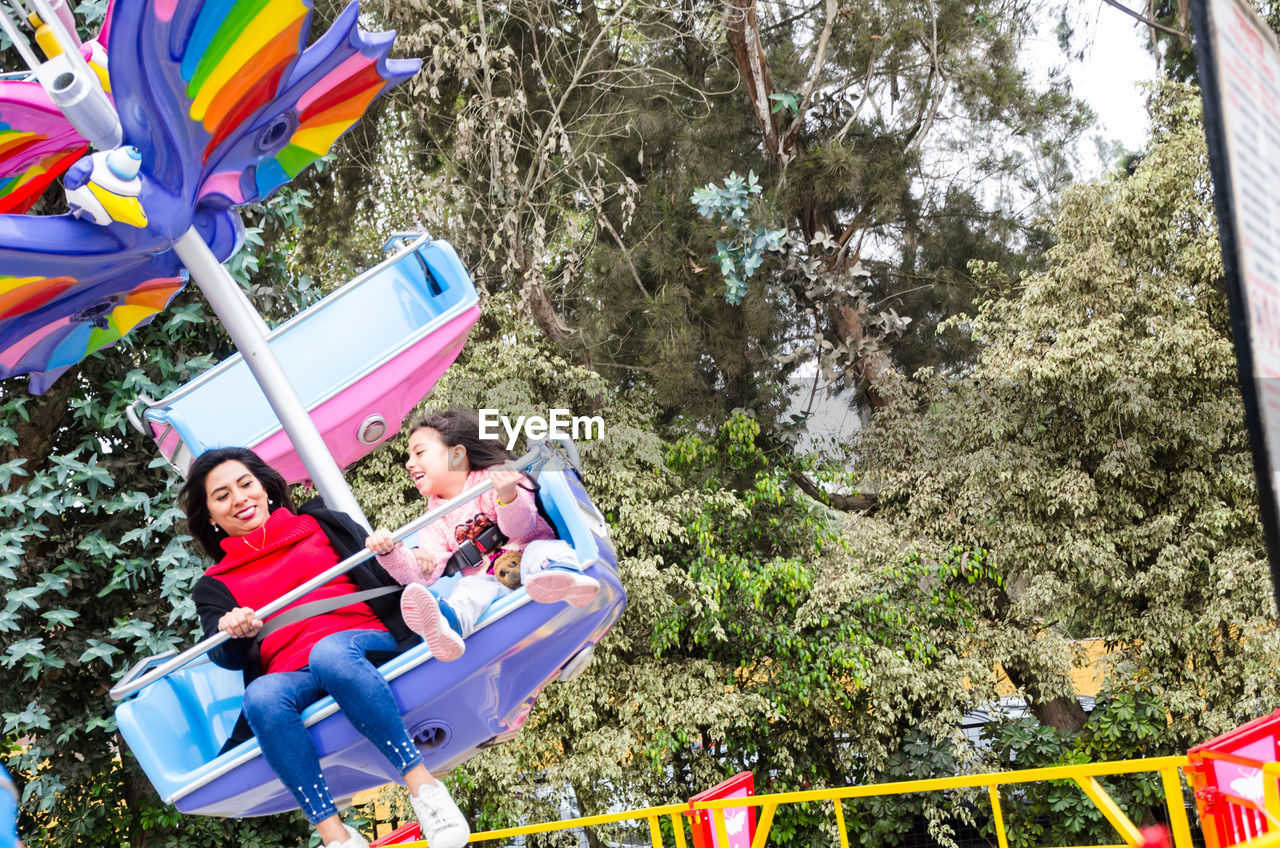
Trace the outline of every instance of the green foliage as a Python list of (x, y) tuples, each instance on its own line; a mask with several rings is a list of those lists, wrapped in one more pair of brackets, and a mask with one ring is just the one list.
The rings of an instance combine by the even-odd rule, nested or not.
[[(561, 407), (605, 416), (605, 437), (581, 446), (588, 490), (608, 519), (629, 606), (582, 677), (546, 688), (520, 737), (459, 767), (449, 780), (480, 828), (557, 817), (564, 802), (589, 815), (621, 805), (638, 806), (677, 800), (744, 768), (775, 778), (775, 789), (846, 784), (864, 769), (882, 768), (909, 733), (922, 727), (962, 761), (964, 747), (955, 730), (960, 714), (986, 690), (962, 685), (963, 678), (982, 679), (987, 672), (969, 660), (953, 634), (972, 628), (981, 587), (996, 579), (982, 551), (956, 549), (935, 557), (910, 549), (871, 518), (853, 522), (800, 492), (792, 477), (801, 468), (816, 474), (814, 461), (768, 443), (757, 419), (740, 411), (712, 430), (665, 442), (655, 435), (655, 412), (640, 395), (610, 390), (600, 377), (565, 360), (521, 320), (512, 296), (491, 298), (484, 321), (430, 399), (429, 406), (490, 406), (515, 416)], [(402, 442), (363, 460), (356, 473), (358, 496), (377, 523), (392, 526), (420, 513), (424, 506), (400, 467)], [(829, 838), (829, 814), (818, 809), (779, 817), (779, 827), (813, 838)]]
[(106, 13), (108, 3), (103, 0), (84, 0), (72, 6), (78, 24), (82, 32), (82, 38), (88, 39), (96, 36)]
[[(1022, 769), (1142, 758), (1176, 753), (1166, 734), (1166, 708), (1152, 692), (1138, 690), (1101, 692), (1085, 726), (1073, 735), (1040, 724), (1031, 718), (1003, 719), (986, 726), (982, 733), (996, 762), (1002, 767)], [(1114, 828), (1073, 780), (1035, 783), (1000, 794), (1008, 844), (1020, 848), (1042, 845), (1109, 844), (1117, 837)], [(1167, 817), (1165, 794), (1158, 774), (1108, 778), (1103, 788), (1131, 820), (1144, 827)]]
[(784, 111), (794, 114), (798, 114), (800, 107), (800, 99), (795, 93), (773, 93), (768, 98), (775, 104), (771, 112), (773, 114)]
[[(956, 825), (973, 825), (973, 804), (969, 794), (953, 792), (880, 796), (846, 802), (846, 821), (860, 844), (869, 848), (898, 845), (923, 820), (932, 838), (944, 845), (953, 843)], [(957, 757), (951, 747), (923, 733), (911, 731), (906, 734), (901, 748), (890, 755), (883, 767), (860, 776), (861, 783), (898, 782), (948, 776), (963, 772), (966, 768), (966, 759)]]
[[(1037, 3), (915, 4), (896, 0), (872, 8), (842, 7), (797, 14), (749, 2), (727, 19), (720, 7), (663, 3), (614, 7), (588, 3), (574, 16), (550, 1), (485, 7), (462, 3), (392, 4), (384, 9), (405, 50), (427, 62), (400, 110), (388, 114), (378, 173), (316, 210), (325, 239), (346, 238), (337, 205), (398, 220), (415, 217), (453, 242), (485, 293), (514, 292), (526, 314), (564, 353), (619, 387), (648, 387), (664, 427), (681, 418), (714, 428), (735, 408), (753, 409), (768, 432), (784, 405), (779, 389), (802, 359), (818, 359), (842, 386), (875, 382), (884, 366), (966, 363), (974, 350), (953, 332), (942, 346), (931, 343), (939, 321), (970, 308), (977, 289), (965, 269), (969, 259), (1034, 263), (1044, 247), (1030, 218), (1068, 178), (1067, 154), (1088, 119), (1062, 74), (1031, 72), (1023, 48), (1035, 30)], [(719, 235), (685, 199), (729, 173), (758, 175), (752, 220)], [(761, 22), (760, 51), (735, 51), (730, 30), (740, 17)], [(749, 79), (747, 52), (763, 68), (764, 80)], [(790, 250), (764, 262), (781, 243)], [(397, 204), (376, 202), (393, 191)]]
[(725, 281), (725, 301), (734, 305), (741, 303), (747, 289), (747, 280), (751, 278), (764, 260), (766, 251), (778, 251), (786, 230), (767, 228), (759, 224), (752, 230), (749, 225), (748, 214), (751, 198), (760, 194), (761, 188), (755, 173), (751, 172), (745, 179), (734, 173), (724, 180), (723, 186), (709, 184), (695, 191), (690, 199), (698, 208), (699, 215), (713, 222), (729, 240), (716, 242), (716, 254), (711, 260), (719, 266)]
[(1251, 456), (1245, 431), (1209, 184), (1198, 93), (1165, 85), (1153, 97), (1154, 138), (1148, 154), (1131, 176), (1071, 189), (1063, 197), (1046, 271), (1012, 281), (987, 265), (974, 270), (989, 295), (974, 318), (958, 323), (984, 345), (976, 368), (961, 378), (947, 379), (926, 370), (885, 390), (889, 402), (862, 446), (866, 467), (874, 473), (884, 517), (912, 537), (985, 548), (1010, 589), (992, 595), (980, 643), (992, 660), (1023, 669), (1028, 685), (1039, 678), (1044, 699), (1070, 695), (1071, 639), (1097, 636), (1128, 662), (1110, 667), (1112, 683), (1153, 691), (1171, 714), (1165, 739), (1176, 745), (1194, 745), (1270, 708), (1277, 696), (1274, 676), (1255, 673), (1278, 639), (1258, 522)]

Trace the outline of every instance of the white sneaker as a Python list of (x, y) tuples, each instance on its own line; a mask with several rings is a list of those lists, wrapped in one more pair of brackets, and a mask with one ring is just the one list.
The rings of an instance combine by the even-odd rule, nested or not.
[(428, 848), (462, 848), (467, 842), (471, 832), (468, 823), (451, 797), (446, 786), (441, 781), (433, 785), (423, 785), (418, 794), (410, 796), (410, 803), (419, 822), (422, 836), (428, 843)]
[(573, 569), (551, 567), (528, 576), (523, 582), (524, 587), (531, 598), (537, 603), (553, 603), (564, 601), (575, 607), (585, 607), (594, 599), (600, 588), (599, 581)]
[(369, 848), (367, 841), (361, 835), (361, 834), (348, 825), (344, 825), (348, 835), (347, 839), (341, 842), (334, 841), (326, 844), (324, 848)]
[(421, 636), (431, 651), (433, 657), (443, 662), (455, 661), (465, 650), (465, 643), (461, 635), (455, 630), (442, 612), (441, 607), (434, 595), (422, 584), (415, 583), (407, 585), (401, 597), (401, 614), (407, 626), (414, 632)]

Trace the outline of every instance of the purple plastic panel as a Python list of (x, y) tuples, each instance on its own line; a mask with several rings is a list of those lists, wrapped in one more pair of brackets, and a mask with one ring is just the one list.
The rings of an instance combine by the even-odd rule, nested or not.
[[(504, 618), (468, 637), (465, 655), (450, 664), (429, 659), (391, 682), (411, 734), (430, 735), (434, 744), (419, 746), (429, 770), (442, 774), (473, 756), (483, 747), (505, 741), (519, 731), (538, 694), (579, 651), (598, 642), (621, 614), (626, 598), (614, 569), (597, 566), (587, 571), (602, 582), (602, 589), (592, 606), (579, 610), (564, 604), (527, 603)], [(249, 761), (172, 802), (184, 813), (241, 817), (271, 814), (296, 809), (296, 803), (258, 754)], [(400, 779), (383, 755), (353, 728), (339, 710), (310, 728), (333, 797), (342, 798)], [(402, 663), (413, 659), (414, 651), (392, 662)], [(233, 760), (239, 748), (218, 759)], [(255, 741), (244, 745), (256, 750)]]

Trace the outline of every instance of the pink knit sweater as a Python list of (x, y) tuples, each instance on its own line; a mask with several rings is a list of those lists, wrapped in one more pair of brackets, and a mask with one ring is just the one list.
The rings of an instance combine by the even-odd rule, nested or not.
[[(427, 552), (435, 567), (429, 571), (419, 568), (417, 560), (403, 546), (398, 546), (389, 553), (377, 557), (378, 563), (401, 584), (417, 582), (429, 585), (441, 576), (449, 559), (459, 548), (461, 542), (494, 522), (509, 539), (510, 546), (522, 548), (534, 540), (555, 538), (554, 531), (538, 513), (534, 493), (523, 487), (529, 483), (523, 480), (512, 503), (499, 506), (495, 492), (491, 489), (475, 500), (460, 506), (422, 530), (418, 535), (419, 548)], [(489, 470), (473, 470), (468, 476), (464, 488), (470, 488), (489, 479)], [(464, 575), (478, 574), (488, 570), (489, 565), (485, 561), (463, 570)], [(447, 500), (433, 494), (428, 500), (428, 509), (434, 509)]]

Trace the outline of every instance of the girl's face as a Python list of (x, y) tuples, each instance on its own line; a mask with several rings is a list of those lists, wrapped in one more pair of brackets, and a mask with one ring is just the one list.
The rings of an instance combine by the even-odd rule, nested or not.
[(416, 488), (423, 497), (434, 495), (447, 498), (457, 495), (464, 487), (470, 470), (465, 448), (461, 446), (448, 447), (436, 430), (426, 427), (415, 430), (409, 437), (406, 467)]
[(244, 536), (260, 527), (267, 521), (270, 511), (268, 496), (259, 479), (240, 461), (228, 460), (213, 468), (205, 478), (206, 503), (212, 522), (223, 529), (229, 536)]

